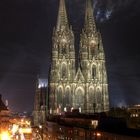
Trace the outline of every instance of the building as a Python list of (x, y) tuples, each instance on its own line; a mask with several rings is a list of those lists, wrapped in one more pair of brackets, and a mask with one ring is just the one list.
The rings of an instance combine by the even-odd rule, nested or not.
[(53, 140), (59, 139), (60, 140), (64, 139), (69, 140), (91, 140), (91, 136), (94, 139), (93, 135), (98, 125), (99, 116), (98, 118), (97, 114), (93, 116), (93, 115), (77, 114), (71, 114), (69, 115), (64, 116), (66, 117), (53, 116), (49, 116), (49, 118), (47, 120), (47, 129), (48, 139)]
[(140, 138), (140, 130), (133, 129), (127, 128), (126, 124), (124, 120), (120, 118), (115, 118), (109, 117), (102, 113), (96, 113), (98, 114), (91, 115), (83, 114), (66, 116), (64, 117), (57, 116), (57, 117), (53, 115), (52, 118), (50, 117), (47, 122), (47, 136), (48, 140), (55, 140), (57, 139), (62, 140), (66, 139), (64, 140), (139, 140)]
[[(93, 9), (91, 0), (86, 0), (85, 21), (84, 27), (81, 34), (80, 38), (79, 51), (78, 55), (80, 59), (76, 60), (75, 48), (74, 35), (71, 25), (69, 25), (65, 4), (65, 0), (60, 0), (57, 22), (56, 28), (54, 28), (53, 36), (52, 57), (52, 61), (50, 73), (49, 88), (49, 108), (51, 114), (60, 114), (63, 112), (70, 111), (73, 109), (79, 109), (80, 113), (84, 113), (105, 112), (109, 110), (109, 103), (108, 86), (106, 69), (105, 62), (105, 56), (102, 41), (101, 35), (97, 29), (96, 30), (96, 25), (93, 14)], [(78, 62), (78, 67), (75, 66), (76, 62)]]
[(34, 106), (34, 110), (33, 114), (34, 120), (34, 125), (37, 126), (45, 124), (46, 120), (46, 115), (48, 106), (47, 102), (48, 101), (47, 97), (48, 99), (47, 89), (48, 85), (48, 81), (47, 79), (39, 78), (37, 82), (36, 89), (35, 97)]
[(127, 124), (128, 128), (139, 129), (140, 131), (140, 105), (138, 104), (139, 105), (135, 105), (133, 106), (128, 108), (127, 110), (128, 114), (127, 119)]
[(9, 122), (10, 114), (11, 116), (9, 109), (8, 111), (8, 107), (3, 103), (2, 99), (2, 95), (0, 93), (0, 133), (1, 131), (1, 130), (5, 128), (5, 129), (8, 128), (9, 124), (10, 124)]
[(2, 95), (0, 93), (0, 112), (4, 111), (8, 111), (8, 109), (4, 103), (3, 103), (2, 99)]

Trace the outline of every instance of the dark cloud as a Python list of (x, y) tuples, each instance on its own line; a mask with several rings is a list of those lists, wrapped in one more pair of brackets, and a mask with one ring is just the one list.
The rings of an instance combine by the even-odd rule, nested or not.
[(96, 18), (98, 22), (104, 22), (115, 16), (115, 18), (119, 18), (126, 19), (126, 18), (128, 19), (136, 15), (139, 11), (140, 1), (134, 0), (116, 0), (118, 1), (114, 0), (95, 0), (94, 3), (95, 12)]

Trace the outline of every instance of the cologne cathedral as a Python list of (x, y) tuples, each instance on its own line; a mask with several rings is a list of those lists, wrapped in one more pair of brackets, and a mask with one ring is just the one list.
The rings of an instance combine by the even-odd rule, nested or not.
[[(63, 112), (72, 111), (73, 109), (78, 110), (82, 113), (105, 112), (109, 110), (109, 102), (108, 85), (106, 69), (105, 62), (105, 56), (102, 42), (101, 35), (96, 28), (95, 20), (93, 14), (93, 5), (91, 0), (86, 0), (85, 19), (84, 26), (81, 35), (80, 34), (79, 53), (75, 54), (75, 42), (74, 33), (71, 26), (69, 24), (66, 9), (65, 0), (60, 0), (57, 20), (57, 24), (54, 30), (53, 34), (52, 45), (53, 43), (52, 50), (52, 60), (50, 72), (49, 89), (49, 109), (51, 114), (60, 114)], [(76, 60), (76, 55), (78, 55), (80, 59)], [(78, 65), (76, 68), (76, 62), (78, 61)]]

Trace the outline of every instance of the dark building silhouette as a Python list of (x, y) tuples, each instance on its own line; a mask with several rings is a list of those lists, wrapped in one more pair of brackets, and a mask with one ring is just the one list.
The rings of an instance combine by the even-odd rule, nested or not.
[(37, 80), (36, 89), (34, 104), (34, 110), (33, 114), (34, 118), (34, 125), (36, 126), (45, 124), (46, 118), (46, 116), (48, 105), (47, 106), (48, 102), (47, 104), (48, 98), (47, 100), (48, 96), (47, 94), (48, 80), (46, 79), (40, 78)]
[(0, 112), (4, 110), (8, 110), (6, 106), (3, 102), (2, 99), (2, 95), (0, 93)]

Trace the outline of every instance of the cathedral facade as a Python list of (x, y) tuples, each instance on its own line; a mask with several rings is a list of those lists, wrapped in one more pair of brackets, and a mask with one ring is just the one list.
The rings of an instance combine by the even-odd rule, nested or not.
[[(49, 88), (49, 109), (51, 114), (60, 114), (66, 111), (71, 111), (74, 109), (79, 109), (80, 113), (84, 113), (105, 112), (109, 110), (109, 101), (108, 86), (106, 69), (105, 62), (105, 56), (103, 47), (102, 43), (101, 34), (97, 31), (95, 22), (93, 14), (93, 9), (91, 0), (86, 0), (85, 22), (82, 31), (80, 38), (79, 51), (79, 59), (80, 60), (76, 60), (75, 53), (75, 41), (74, 34), (72, 28), (69, 24), (66, 11), (65, 0), (60, 0), (58, 15), (56, 28), (54, 29), (53, 36), (52, 56), (52, 60), (50, 73)], [(78, 67), (76, 67), (76, 61), (78, 61)]]

